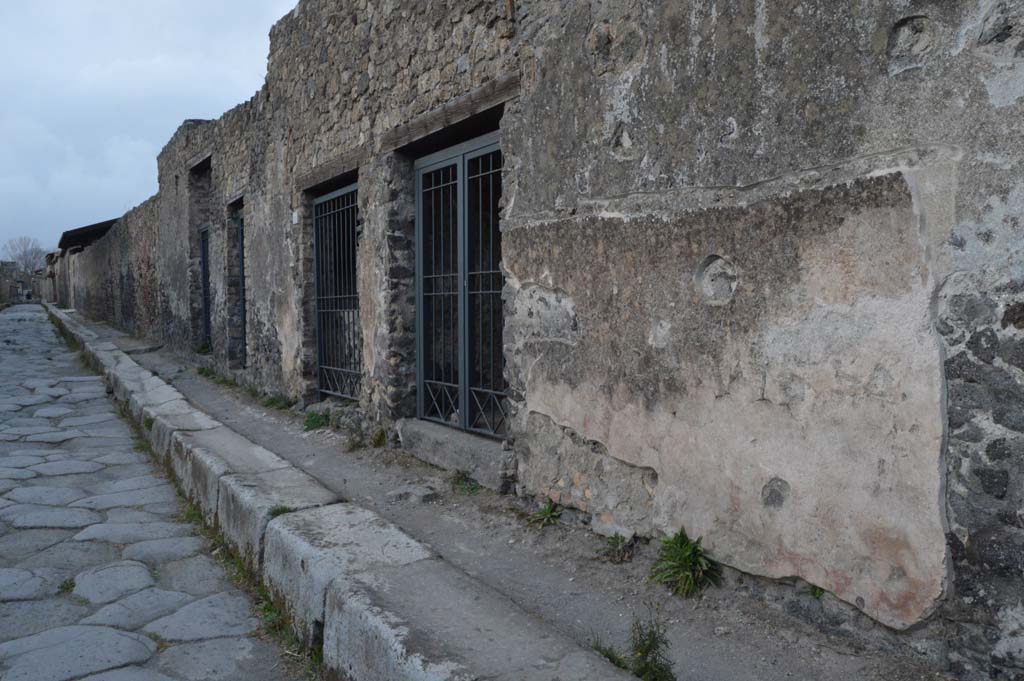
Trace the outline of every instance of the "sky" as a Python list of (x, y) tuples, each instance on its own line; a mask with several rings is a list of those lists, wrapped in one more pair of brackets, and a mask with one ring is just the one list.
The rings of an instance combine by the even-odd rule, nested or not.
[(214, 118), (250, 97), (263, 85), (271, 26), (296, 4), (291, 0), (0, 0), (0, 247), (10, 238), (26, 235), (37, 238), (46, 250), (54, 249), (63, 231), (117, 217), (157, 192), (156, 155), (185, 118)]

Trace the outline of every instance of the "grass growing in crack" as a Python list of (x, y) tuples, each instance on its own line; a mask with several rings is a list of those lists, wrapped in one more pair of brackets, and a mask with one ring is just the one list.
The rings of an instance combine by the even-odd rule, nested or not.
[(74, 578), (68, 578), (63, 580), (59, 586), (59, 593), (64, 594), (71, 593), (74, 589), (76, 584)]
[[(184, 521), (202, 526), (204, 522), (204, 518), (200, 508), (190, 501), (185, 501), (185, 505), (180, 517)], [(176, 484), (176, 490), (180, 498), (185, 499), (184, 492)]]
[(563, 510), (559, 505), (550, 500), (530, 517), (529, 524), (536, 527), (541, 528), (556, 524), (559, 520), (562, 514)]
[(237, 383), (233, 378), (220, 374), (215, 370), (208, 367), (200, 367), (196, 369), (197, 374), (212, 381), (217, 384), (226, 387), (237, 387)]
[(262, 399), (260, 403), (263, 407), (267, 408), (285, 410), (290, 408), (292, 403), (284, 396), (280, 394), (273, 394), (275, 395), (270, 395)]
[(374, 448), (379, 448), (384, 447), (387, 443), (387, 432), (384, 427), (379, 427), (373, 435), (370, 441), (370, 446)]
[(154, 423), (154, 419), (150, 417), (145, 417), (144, 420), (144, 426), (146, 430), (152, 430), (153, 425)]
[(284, 505), (278, 505), (271, 508), (269, 512), (270, 518), (275, 518), (279, 516), (287, 513), (291, 513), (294, 509)]
[(825, 589), (819, 586), (815, 585), (811, 585), (810, 593), (813, 598), (820, 600), (825, 593)]
[(609, 562), (616, 564), (631, 562), (634, 556), (636, 543), (636, 537), (628, 539), (616, 533), (615, 535), (606, 539), (605, 546), (599, 557)]
[(721, 566), (708, 556), (701, 544), (702, 538), (691, 540), (682, 527), (673, 537), (662, 541), (657, 558), (651, 570), (651, 580), (669, 587), (672, 593), (683, 597), (687, 597), (701, 593), (708, 585), (717, 585), (721, 576)]
[(328, 417), (323, 414), (312, 412), (306, 414), (304, 425), (304, 430), (309, 431), (320, 429), (326, 427), (329, 423)]
[(457, 471), (451, 476), (450, 481), (452, 489), (457, 492), (468, 495), (476, 495), (483, 487), (473, 479), (465, 471)]
[(666, 654), (669, 646), (665, 625), (655, 610), (646, 620), (635, 615), (631, 628), (629, 652), (621, 652), (612, 645), (607, 645), (597, 638), (592, 642), (592, 648), (612, 664), (631, 673), (643, 681), (677, 681), (672, 669), (673, 665)]
[(205, 343), (196, 348), (196, 354), (203, 355), (207, 355), (211, 354), (211, 346), (207, 343)]

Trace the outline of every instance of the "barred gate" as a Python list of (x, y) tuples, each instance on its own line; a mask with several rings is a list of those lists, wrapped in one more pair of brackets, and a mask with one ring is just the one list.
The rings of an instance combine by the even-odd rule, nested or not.
[(315, 287), (317, 331), (318, 389), (322, 394), (357, 399), (359, 395), (362, 371), (362, 341), (357, 284), (356, 257), (360, 231), (357, 201), (357, 187), (353, 185), (318, 198), (314, 202), (314, 229)]
[(496, 135), (488, 135), (417, 161), (417, 370), (418, 384), (417, 401), (418, 417), (485, 434), (501, 436), (507, 433), (507, 393), (504, 379), (501, 244), (499, 222), (502, 158)]

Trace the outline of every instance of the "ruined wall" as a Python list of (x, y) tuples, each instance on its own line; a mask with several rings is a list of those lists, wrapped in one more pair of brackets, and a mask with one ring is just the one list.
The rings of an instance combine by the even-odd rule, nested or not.
[[(800, 577), (827, 589), (889, 626), (904, 629), (939, 611), (957, 623), (949, 637), (955, 669), (968, 677), (1024, 674), (1021, 611), (1021, 501), (1014, 494), (1022, 376), (1010, 362), (1020, 329), (1001, 320), (1021, 299), (1021, 190), (1024, 3), (1016, 2), (766, 3), (760, 0), (696, 1), (679, 3), (601, 2), (566, 5), (522, 51), (523, 93), (503, 119), (506, 177), (504, 266), (508, 269), (506, 355), (515, 404), (521, 487), (592, 512), (599, 531), (673, 531), (684, 524), (728, 563), (757, 574)], [(949, 281), (957, 281), (956, 324), (942, 310)], [(551, 3), (528, 3), (521, 11), (536, 16)]]
[[(950, 661), (965, 678), (1024, 675), (1024, 617), (1015, 597), (1024, 587), (1024, 526), (1020, 488), (1024, 400), (1021, 354), (1024, 265), (1020, 227), (1024, 76), (1024, 2), (912, 0), (860, 3), (805, 0), (566, 1), (361, 3), (304, 0), (273, 28), (266, 85), (252, 98), (215, 121), (186, 121), (159, 155), (159, 195), (98, 244), (109, 256), (61, 257), (56, 295), (188, 353), (202, 344), (198, 232), (210, 229), (212, 321), (209, 363), (264, 392), (308, 397), (314, 384), (315, 348), (311, 204), (317, 195), (359, 179), (363, 231), (358, 260), (364, 360), (363, 405), (373, 418), (392, 419), (413, 413), (413, 160), (428, 136), (466, 116), (488, 87), (513, 78), (521, 85), (503, 102), (503, 266), (507, 270), (505, 348), (520, 493), (544, 495), (590, 513), (597, 531), (658, 535), (685, 526), (731, 566), (766, 577), (797, 577), (822, 587), (894, 630), (949, 620)], [(235, 353), (238, 318), (229, 206), (241, 199), (246, 228), (246, 363)], [(94, 292), (100, 265), (119, 275), (112, 304)]]

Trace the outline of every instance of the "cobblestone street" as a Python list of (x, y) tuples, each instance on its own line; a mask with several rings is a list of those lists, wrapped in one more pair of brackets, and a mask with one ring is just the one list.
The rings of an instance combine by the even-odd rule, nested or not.
[(233, 587), (222, 567), (208, 555), (195, 526), (180, 521), (181, 506), (172, 486), (145, 454), (135, 450), (131, 430), (114, 405), (99, 377), (85, 368), (55, 332), (42, 307), (24, 305), (0, 311), (0, 670), (3, 681), (144, 681), (241, 679), (262, 680), (293, 678), (274, 643), (261, 637), (249, 596)]

